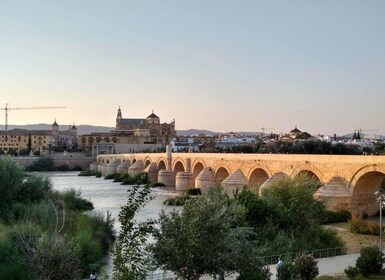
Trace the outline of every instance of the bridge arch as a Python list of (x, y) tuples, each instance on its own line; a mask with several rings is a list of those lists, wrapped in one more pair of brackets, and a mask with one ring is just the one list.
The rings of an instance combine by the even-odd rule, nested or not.
[(294, 178), (301, 176), (303, 176), (307, 177), (316, 181), (321, 185), (322, 183), (320, 179), (313, 171), (307, 170), (302, 170), (296, 174)]
[(179, 172), (184, 172), (186, 170), (185, 167), (185, 166), (182, 160), (180, 159), (179, 159), (175, 161), (173, 166), (172, 169), (175, 174)]
[(150, 157), (146, 157), (144, 160), (144, 168), (147, 168), (152, 162), (151, 158)]
[(375, 172), (379, 172), (385, 174), (385, 166), (383, 165), (371, 164), (373, 165), (367, 165), (360, 168), (355, 172), (354, 173), (352, 177), (349, 181), (349, 192), (353, 195), (355, 187), (357, 186), (357, 182), (359, 181), (361, 177), (368, 173)]
[(374, 193), (380, 189), (382, 183), (385, 179), (385, 173), (378, 171), (371, 171), (362, 175), (355, 183), (352, 195), (351, 203), (352, 209), (351, 211), (353, 216), (368, 214), (366, 215), (373, 216), (379, 212), (379, 207), (376, 196)]
[(291, 177), (294, 178), (301, 175), (306, 175), (320, 182), (321, 184), (325, 179), (323, 173), (321, 170), (312, 164), (308, 163), (305, 163), (294, 168), (293, 173), (292, 171)]
[(248, 186), (251, 187), (259, 187), (272, 176), (272, 174), (270, 170), (265, 166), (259, 164), (254, 166), (250, 169), (250, 170), (247, 176), (248, 182)]
[(214, 177), (215, 177), (215, 182), (218, 183), (222, 183), (231, 173), (230, 168), (226, 167), (228, 166), (220, 166), (216, 169)]
[(192, 163), (191, 172), (192, 170), (192, 179), (195, 181), (196, 178), (200, 173), (206, 166), (204, 162), (198, 159)]
[(167, 167), (166, 162), (167, 162), (165, 158), (160, 158), (157, 163), (158, 170), (161, 171), (159, 170), (163, 170), (167, 169)]

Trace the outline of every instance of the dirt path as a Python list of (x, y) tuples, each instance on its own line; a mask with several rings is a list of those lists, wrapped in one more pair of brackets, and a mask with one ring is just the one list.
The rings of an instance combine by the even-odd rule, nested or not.
[(339, 224), (334, 224), (328, 225), (331, 227), (336, 229), (338, 233), (338, 234), (344, 242), (347, 251), (346, 253), (348, 254), (359, 253), (361, 248), (369, 246), (379, 245), (379, 236), (367, 235), (357, 234), (349, 232), (348, 225), (348, 223), (337, 223)]

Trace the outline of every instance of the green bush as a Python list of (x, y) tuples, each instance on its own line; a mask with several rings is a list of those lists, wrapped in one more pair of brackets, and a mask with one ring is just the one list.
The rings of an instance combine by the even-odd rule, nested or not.
[(91, 171), (89, 168), (79, 173), (78, 176), (95, 176), (96, 174), (96, 172)]
[(293, 264), (293, 268), (294, 272), (299, 279), (304, 280), (311, 280), (315, 278), (319, 273), (318, 267), (317, 265), (318, 261), (312, 256), (308, 254), (301, 254), (295, 258)]
[(177, 196), (166, 199), (163, 203), (164, 205), (175, 206), (180, 206), (184, 205), (187, 200), (191, 198), (190, 197), (185, 195), (181, 195), (183, 196)]
[(370, 221), (367, 222), (361, 219), (354, 218), (349, 220), (348, 219), (350, 233), (351, 232), (354, 233), (372, 235), (378, 235), (380, 231), (380, 228), (378, 224), (374, 222)]
[(380, 273), (382, 268), (382, 264), (384, 261), (384, 255), (379, 249), (377, 246), (368, 246), (370, 247), (365, 247), (361, 249), (360, 254), (361, 255), (357, 258), (356, 265), (362, 275), (366, 277), (370, 274), (376, 274)]
[(293, 263), (289, 260), (284, 260), (282, 265), (279, 267), (277, 267), (277, 280), (287, 280), (291, 279), (292, 275), (294, 274), (293, 271)]
[(102, 173), (98, 171), (97, 173), (96, 171), (95, 177), (98, 178), (102, 177)]
[(27, 279), (28, 275), (28, 271), (25, 264), (21, 249), (18, 242), (16, 242), (18, 237), (13, 231), (13, 230), (8, 228), (1, 224), (0, 225), (0, 279), (9, 279), (13, 280), (20, 279)]
[(83, 211), (91, 210), (94, 209), (92, 202), (88, 200), (81, 197), (81, 192), (72, 188), (65, 190), (61, 192), (56, 191), (52, 192), (51, 197), (54, 201), (63, 201), (64, 205), (63, 206), (66, 210)]
[(186, 194), (189, 195), (201, 195), (201, 192), (199, 188), (193, 188), (195, 189), (190, 189), (186, 191)]
[(122, 183), (120, 184), (125, 185), (138, 185), (147, 184), (148, 182), (148, 174), (144, 172), (134, 175), (129, 175), (123, 179)]
[(150, 188), (159, 187), (165, 187), (165, 184), (160, 182), (152, 182), (149, 184)]
[(352, 280), (356, 279), (356, 277), (360, 274), (360, 270), (356, 267), (348, 266), (344, 271), (347, 277)]
[(31, 165), (26, 168), (27, 171), (53, 171), (54, 169), (54, 163), (52, 159), (47, 157), (41, 157)]
[(102, 255), (102, 249), (100, 244), (93, 237), (93, 235), (90, 229), (82, 229), (73, 237), (72, 237), (70, 242), (80, 260), (81, 264), (81, 268), (85, 271), (89, 271), (88, 265), (97, 263), (101, 259)]
[(115, 174), (109, 174), (105, 176), (104, 179), (109, 180), (110, 180), (115, 178)]
[(352, 218), (350, 212), (345, 210), (341, 211), (331, 211), (327, 210), (326, 213), (325, 222), (324, 222), (325, 224), (332, 223), (346, 222), (350, 219)]

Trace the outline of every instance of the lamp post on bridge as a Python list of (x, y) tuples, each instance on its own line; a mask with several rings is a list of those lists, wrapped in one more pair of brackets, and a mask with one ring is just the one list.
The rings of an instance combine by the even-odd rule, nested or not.
[(379, 246), (381, 254), (382, 252), (382, 209), (384, 205), (385, 201), (385, 195), (383, 190), (381, 189), (378, 191), (377, 191), (374, 193), (376, 197), (377, 201), (378, 203), (379, 201), (380, 215), (380, 222), (379, 220), (380, 226), (380, 239)]

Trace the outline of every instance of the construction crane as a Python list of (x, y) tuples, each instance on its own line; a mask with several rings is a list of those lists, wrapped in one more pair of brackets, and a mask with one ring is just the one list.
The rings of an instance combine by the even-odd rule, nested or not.
[(8, 112), (11, 110), (21, 110), (38, 109), (60, 109), (67, 108), (63, 106), (49, 107), (46, 106), (42, 107), (9, 107), (7, 102), (4, 108), (0, 108), (0, 110), (4, 110), (5, 112), (5, 132), (9, 131), (8, 130)]
[(272, 130), (275, 128), (269, 128), (263, 127), (261, 128), (262, 132), (262, 137), (265, 133), (265, 130)]

